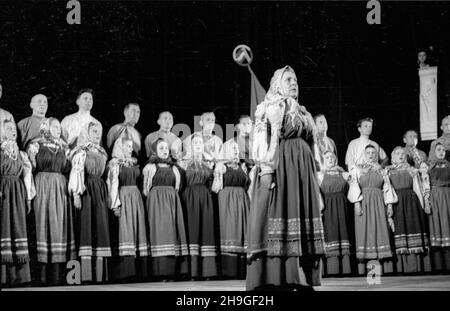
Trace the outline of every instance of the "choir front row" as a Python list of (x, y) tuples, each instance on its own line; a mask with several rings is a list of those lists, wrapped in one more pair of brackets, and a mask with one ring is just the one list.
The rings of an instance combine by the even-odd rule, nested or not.
[(245, 279), (246, 255), (246, 221), (249, 208), (248, 186), (250, 181), (245, 168), (236, 160), (238, 148), (229, 148), (230, 161), (217, 164), (215, 168), (203, 159), (203, 137), (195, 134), (191, 140), (192, 150), (189, 156), (177, 162), (172, 159), (167, 141), (159, 139), (154, 143), (155, 155), (151, 156), (142, 171), (133, 155), (133, 142), (127, 138), (116, 139), (109, 163), (107, 154), (101, 146), (101, 127), (96, 123), (90, 123), (87, 128), (87, 141), (71, 150), (60, 137), (61, 129), (58, 119), (50, 118), (48, 127), (42, 129), (40, 137), (29, 144), (26, 151), (19, 151), (16, 141), (17, 135), (15, 122), (4, 121), (1, 142), (1, 282), (4, 287), (25, 283), (40, 284), (65, 284), (67, 271), (66, 266), (69, 261), (78, 260), (81, 264), (81, 279), (83, 283), (113, 281), (191, 279), (205, 279), (220, 276)]
[[(223, 148), (221, 162), (214, 163), (204, 159), (203, 136), (194, 134), (190, 142), (191, 152), (177, 162), (172, 158), (168, 143), (160, 138), (151, 146), (155, 151), (141, 171), (133, 152), (133, 141), (126, 138), (116, 139), (109, 163), (107, 154), (101, 146), (102, 129), (95, 121), (87, 126), (87, 141), (70, 150), (61, 137), (61, 126), (57, 119), (51, 118), (39, 138), (32, 141), (24, 151), (18, 150), (15, 122), (5, 120), (2, 131), (0, 160), (1, 224), (1, 284), (6, 287), (21, 284), (65, 284), (68, 261), (79, 260), (82, 283), (116, 281), (228, 278), (245, 279), (247, 262), (247, 222), (250, 207), (251, 179), (248, 164), (239, 162), (239, 148), (236, 143)], [(329, 151), (324, 154), (324, 167), (317, 175), (323, 198), (322, 214), (325, 234), (325, 255), (322, 259), (324, 275), (364, 275), (368, 260), (378, 260), (384, 273), (399, 273), (450, 272), (450, 163), (445, 160), (445, 147), (438, 143), (435, 147), (436, 160), (423, 164), (418, 170), (407, 163), (404, 147), (397, 147), (392, 151), (392, 165), (382, 168), (378, 163), (378, 150), (370, 144), (364, 150), (365, 162), (348, 172), (338, 166), (335, 154)]]

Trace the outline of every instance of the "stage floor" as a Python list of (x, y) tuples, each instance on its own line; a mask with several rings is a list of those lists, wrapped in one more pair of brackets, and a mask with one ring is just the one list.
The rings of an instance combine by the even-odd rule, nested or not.
[[(365, 277), (345, 278), (324, 278), (322, 286), (314, 287), (316, 291), (450, 291), (450, 275), (442, 275), (434, 276), (411, 276), (381, 277), (381, 284), (369, 285)], [(95, 285), (77, 286), (37, 287), (33, 287), (6, 289), (2, 290), (27, 291), (125, 291), (245, 291), (245, 281), (235, 280), (227, 280), (225, 281), (200, 281), (178, 282), (155, 282), (143, 283), (121, 284)]]

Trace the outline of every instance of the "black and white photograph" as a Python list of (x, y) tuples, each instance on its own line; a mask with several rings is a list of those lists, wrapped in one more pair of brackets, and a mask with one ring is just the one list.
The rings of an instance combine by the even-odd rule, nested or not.
[(168, 307), (210, 309), (234, 306), (257, 307), (268, 310), (283, 303), (279, 292), (308, 296), (310, 292), (450, 291), (450, 1), (400, 1), (378, 0), (329, 1), (255, 1), (49, 0), (0, 0), (0, 224), (1, 292), (70, 291), (173, 292), (166, 302)]

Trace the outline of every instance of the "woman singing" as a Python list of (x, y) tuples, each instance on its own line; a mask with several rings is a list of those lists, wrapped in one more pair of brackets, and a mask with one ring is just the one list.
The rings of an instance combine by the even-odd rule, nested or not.
[(309, 146), (301, 136), (316, 132), (315, 123), (310, 113), (297, 102), (298, 87), (296, 74), (291, 67), (287, 66), (276, 71), (272, 77), (270, 89), (262, 103), (258, 105), (255, 115), (256, 120), (254, 141), (253, 156), (257, 164), (252, 171), (253, 189), (249, 221), (248, 238), (249, 244), (247, 278), (247, 290), (254, 290), (269, 286), (295, 288), (301, 285), (320, 285), (320, 256), (324, 254), (324, 232), (320, 213), (323, 206), (319, 185), (316, 178), (314, 157)]

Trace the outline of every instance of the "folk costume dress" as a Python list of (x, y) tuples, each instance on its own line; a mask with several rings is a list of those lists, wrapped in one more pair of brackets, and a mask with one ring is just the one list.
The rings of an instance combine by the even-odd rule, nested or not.
[(394, 249), (391, 240), (391, 230), (392, 220), (388, 223), (387, 208), (387, 204), (392, 204), (398, 201), (397, 196), (390, 182), (387, 172), (377, 163), (367, 163), (356, 166), (352, 174), (348, 198), (352, 203), (361, 202), (362, 215), (355, 214), (355, 236), (356, 256), (359, 261), (358, 270), (358, 274), (366, 274), (366, 263), (371, 260), (378, 260), (383, 264), (383, 273), (390, 273), (394, 272), (392, 259)]
[(301, 136), (315, 127), (313, 117), (293, 98), (281, 93), (281, 81), (284, 71), (293, 69), (287, 66), (276, 71), (271, 81), (271, 87), (263, 102), (257, 106), (253, 157), (257, 165), (252, 170), (251, 177), (253, 181), (248, 234), (248, 260), (246, 284), (247, 290), (253, 290), (268, 286), (279, 286), (320, 285), (320, 258), (324, 253), (324, 231), (320, 213), (323, 206), (318, 183), (315, 173), (315, 161), (310, 147)]
[(429, 247), (428, 225), (427, 216), (424, 211), (424, 203), (420, 176), (419, 171), (407, 163), (398, 163), (387, 167), (390, 181), (398, 197), (398, 202), (393, 205), (393, 217), (395, 229), (394, 234), (394, 239), (396, 259), (396, 273), (404, 273), (431, 272), (430, 260), (428, 255)]
[(218, 276), (220, 271), (219, 262), (220, 240), (218, 214), (211, 195), (211, 188), (214, 176), (213, 171), (207, 163), (201, 159), (186, 159), (181, 161), (180, 165), (185, 171), (185, 181), (186, 185), (181, 195), (181, 199), (187, 220), (187, 225), (188, 243), (190, 266), (190, 274), (192, 278), (209, 278)]
[(68, 183), (66, 177), (70, 171), (70, 162), (68, 158), (67, 145), (60, 139), (51, 137), (48, 131), (39, 138), (31, 142), (27, 151), (34, 168), (36, 192), (36, 196), (33, 202), (33, 209), (35, 217), (37, 256), (39, 267), (38, 281), (43, 284), (57, 284), (65, 282), (65, 264), (76, 257), (74, 209), (68, 191)]
[(115, 142), (112, 154), (113, 159), (109, 162), (108, 167), (107, 185), (109, 191), (111, 206), (111, 210), (119, 210), (119, 216), (111, 216), (110, 229), (113, 254), (115, 258), (111, 260), (110, 273), (112, 279), (117, 279), (134, 278), (143, 279), (147, 277), (148, 273), (147, 267), (148, 245), (147, 231), (145, 209), (141, 192), (138, 187), (141, 180), (141, 172), (136, 158), (128, 158), (123, 154), (122, 147), (122, 139), (120, 138)]
[(73, 196), (78, 195), (81, 197), (81, 210), (76, 209), (76, 213), (77, 233), (76, 231), (78, 256), (81, 257), (82, 281), (91, 282), (101, 282), (107, 280), (107, 273), (106, 258), (112, 256), (111, 247), (108, 214), (111, 206), (108, 189), (106, 184), (102, 177), (105, 170), (107, 155), (104, 149), (100, 146), (91, 142), (76, 146), (72, 151), (71, 156), (72, 167), (70, 175), (68, 189)]
[(245, 278), (246, 270), (247, 227), (247, 222), (250, 206), (250, 200), (247, 192), (250, 181), (246, 171), (246, 167), (245, 163), (240, 163), (239, 159), (231, 160), (224, 151), (224, 159), (230, 159), (230, 162), (220, 163), (216, 164), (215, 171), (215, 177), (213, 185), (213, 191), (218, 192), (218, 207), (220, 227), (221, 274), (224, 277), (243, 279)]
[(428, 177), (431, 187), (431, 191), (429, 195), (429, 199), (431, 210), (429, 217), (430, 240), (431, 246), (432, 267), (434, 271), (450, 271), (450, 163), (446, 160), (434, 160), (429, 163)]
[(354, 213), (353, 208), (347, 198), (349, 187), (348, 179), (350, 175), (340, 167), (337, 166), (332, 168), (324, 170), (318, 173), (318, 178), (324, 200), (323, 220), (325, 236), (326, 257), (324, 260), (324, 275), (329, 276), (340, 275), (338, 276), (350, 275), (356, 273), (355, 268), (356, 259), (354, 245)]
[(26, 202), (32, 200), (36, 194), (33, 180), (31, 164), (26, 153), (19, 150), (16, 141), (2, 139), (0, 150), (0, 190), (1, 194), (0, 203), (0, 219), (1, 223), (0, 232), (0, 250), (1, 266), (0, 277), (2, 286), (11, 286), (31, 282), (31, 277), (26, 220), (27, 208)]
[(187, 235), (182, 205), (178, 192), (181, 186), (181, 175), (180, 170), (171, 159), (167, 160), (162, 160), (153, 154), (143, 171), (144, 180), (143, 187), (143, 193), (146, 197), (146, 205), (147, 219), (149, 230), (149, 254), (150, 270), (152, 275), (164, 279), (171, 279), (189, 275), (189, 271)]

